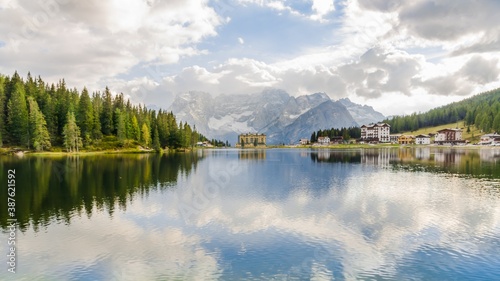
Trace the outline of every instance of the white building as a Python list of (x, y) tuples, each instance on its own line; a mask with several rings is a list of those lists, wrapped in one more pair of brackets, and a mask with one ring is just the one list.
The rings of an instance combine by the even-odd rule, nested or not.
[(460, 129), (441, 129), (443, 130), (439, 130), (435, 138), (435, 143), (440, 144), (450, 144), (462, 143), (466, 142), (462, 140), (462, 130)]
[(317, 142), (320, 144), (326, 144), (324, 145), (330, 144), (330, 139), (327, 135), (326, 137), (318, 137)]
[(390, 125), (389, 125), (385, 123), (379, 123), (375, 124), (365, 125), (361, 126), (361, 138), (362, 140), (371, 141), (377, 141), (385, 143), (390, 142)]
[(398, 141), (401, 136), (401, 134), (393, 134), (389, 136), (391, 144), (392, 143), (398, 143)]
[(308, 145), (310, 142), (310, 140), (308, 139), (300, 139), (299, 144), (302, 145)]
[(482, 136), (481, 137), (480, 142), (478, 144), (484, 145), (491, 144), (497, 139), (500, 139), (500, 134), (494, 133), (492, 134), (486, 134)]
[(424, 145), (432, 143), (430, 142), (431, 138), (429, 135), (425, 135), (421, 134), (423, 135), (417, 135), (416, 138), (415, 143), (418, 144)]

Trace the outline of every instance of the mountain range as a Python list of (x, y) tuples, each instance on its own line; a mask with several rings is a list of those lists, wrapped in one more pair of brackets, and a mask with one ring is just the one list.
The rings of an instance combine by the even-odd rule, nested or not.
[(219, 95), (214, 97), (210, 94), (205, 92), (186, 92), (177, 96), (169, 109), (181, 120), (195, 125), (198, 131), (208, 137), (223, 140), (227, 140), (234, 145), (236, 143), (238, 134), (245, 133), (263, 133), (267, 135), (267, 144), (295, 143), (301, 138), (309, 138), (312, 132), (321, 129), (325, 129), (358, 126), (365, 124), (381, 121), (386, 117), (369, 106), (353, 103), (347, 98), (336, 101), (332, 100), (324, 93), (317, 93), (295, 97), (291, 96), (286, 91), (275, 89), (267, 89), (259, 93), (242, 95)]

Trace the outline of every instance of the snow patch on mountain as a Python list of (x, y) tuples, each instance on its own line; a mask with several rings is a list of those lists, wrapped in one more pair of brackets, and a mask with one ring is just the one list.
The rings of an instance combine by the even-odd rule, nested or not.
[(237, 135), (243, 133), (263, 133), (267, 135), (268, 144), (287, 143), (295, 142), (297, 138), (309, 137), (312, 131), (335, 127), (355, 126), (383, 120), (384, 116), (369, 106), (365, 106), (353, 103), (347, 99), (343, 99), (336, 102), (331, 100), (325, 93), (318, 93), (296, 97), (291, 96), (283, 90), (275, 89), (267, 89), (261, 92), (249, 95), (220, 95), (213, 98), (209, 93), (199, 92), (188, 92), (178, 95), (169, 109), (181, 120), (195, 125), (198, 131), (209, 138), (215, 138), (228, 141), (233, 144), (237, 141)]

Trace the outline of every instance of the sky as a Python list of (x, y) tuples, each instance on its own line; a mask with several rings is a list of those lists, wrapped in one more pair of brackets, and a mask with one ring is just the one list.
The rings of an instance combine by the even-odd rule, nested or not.
[(500, 63), (500, 1), (496, 0), (412, 0), (192, 0), (110, 0), (106, 1), (48, 0), (0, 0), (0, 74), (11, 75), (17, 70), (22, 77), (30, 73), (52, 83), (64, 78), (68, 86), (81, 89), (85, 86), (92, 91), (103, 90), (107, 85), (115, 93), (122, 92), (134, 102), (166, 108), (171, 104), (177, 94), (188, 91), (202, 91), (215, 95), (256, 93), (268, 88), (283, 89), (293, 96), (323, 92), (333, 99), (348, 98), (355, 102), (370, 105), (387, 116), (423, 111), (499, 87)]

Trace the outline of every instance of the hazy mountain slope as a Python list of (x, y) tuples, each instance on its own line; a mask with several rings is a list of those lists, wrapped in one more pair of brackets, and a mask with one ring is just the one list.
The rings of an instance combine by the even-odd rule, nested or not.
[(325, 93), (318, 93), (296, 97), (292, 97), (284, 91), (275, 89), (268, 89), (259, 93), (248, 95), (221, 95), (214, 97), (207, 93), (199, 92), (190, 92), (178, 95), (169, 109), (180, 119), (194, 125), (199, 132), (209, 137), (228, 141), (233, 144), (237, 141), (237, 134), (252, 132), (264, 133), (268, 136), (268, 144), (289, 143), (296, 140), (297, 136), (304, 137), (309, 137), (312, 131), (322, 128), (357, 126), (358, 124), (352, 114), (358, 117), (358, 120), (376, 122), (381, 120), (378, 116), (383, 116), (368, 106), (361, 106), (346, 100), (342, 102), (333, 102)]
[(357, 126), (357, 123), (350, 114), (346, 107), (341, 102), (334, 102), (330, 100), (325, 102), (301, 115), (291, 124), (286, 127), (284, 131), (284, 138), (283, 142), (288, 143), (296, 143), (302, 138), (309, 138), (313, 130), (336, 128)]
[(372, 123), (376, 123), (381, 121), (385, 119), (385, 116), (379, 112), (375, 111), (371, 106), (357, 104), (352, 102), (347, 98), (345, 98), (338, 101), (343, 104), (347, 109), (356, 122), (360, 125), (366, 125)]

